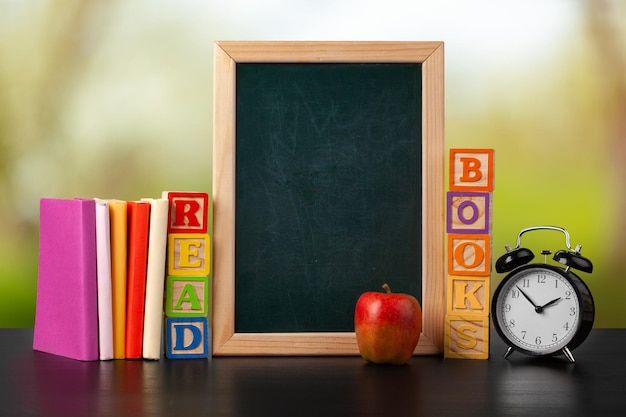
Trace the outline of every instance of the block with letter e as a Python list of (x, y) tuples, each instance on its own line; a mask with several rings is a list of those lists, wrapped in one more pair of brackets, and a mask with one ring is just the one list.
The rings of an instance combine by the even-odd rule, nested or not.
[(167, 248), (168, 254), (168, 275), (179, 276), (197, 276), (208, 275), (210, 271), (210, 237), (206, 234), (173, 233), (168, 235), (168, 244)]
[(209, 305), (209, 280), (207, 276), (168, 276), (166, 283), (166, 299), (165, 314), (169, 317), (204, 316), (208, 315)]
[(450, 191), (478, 191), (489, 192), (493, 191), (494, 185), (494, 149), (450, 149), (449, 171), (449, 187)]
[(454, 315), (446, 315), (445, 322), (445, 331), (444, 354), (445, 358), (480, 359), (488, 359), (489, 353), (489, 317)]
[(173, 318), (166, 318), (166, 356), (170, 359), (179, 359), (208, 358), (209, 352), (209, 329), (207, 317), (175, 317)]
[(209, 202), (207, 193), (197, 192), (178, 192), (164, 191), (163, 198), (169, 200), (168, 233), (207, 233), (208, 229), (208, 208)]

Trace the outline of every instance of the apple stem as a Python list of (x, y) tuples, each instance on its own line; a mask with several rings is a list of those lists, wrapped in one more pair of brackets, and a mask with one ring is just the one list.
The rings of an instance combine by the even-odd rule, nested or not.
[(391, 294), (391, 290), (389, 285), (386, 283), (384, 284), (383, 284), (382, 288), (385, 289), (387, 294)]

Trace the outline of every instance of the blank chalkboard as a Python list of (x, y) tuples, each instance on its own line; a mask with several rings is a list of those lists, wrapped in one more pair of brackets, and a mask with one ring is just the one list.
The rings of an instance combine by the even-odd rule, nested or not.
[[(386, 281), (394, 291), (414, 294), (423, 305), (425, 321), (420, 344), (425, 353), (441, 351), (443, 320), (443, 135), (441, 86), (433, 89), (432, 80), (441, 82), (440, 43), (219, 43), (216, 47), (214, 158), (214, 299), (213, 354), (357, 354), (354, 337), (354, 307), (360, 293), (379, 290)], [(429, 60), (437, 56), (436, 69)]]
[(237, 300), (235, 315), (235, 332), (318, 331), (353, 331), (354, 307), (360, 293), (379, 289), (387, 281), (394, 291), (410, 293), (421, 299), (421, 64), (278, 64), (237, 63), (236, 98), (236, 172), (235, 277)]

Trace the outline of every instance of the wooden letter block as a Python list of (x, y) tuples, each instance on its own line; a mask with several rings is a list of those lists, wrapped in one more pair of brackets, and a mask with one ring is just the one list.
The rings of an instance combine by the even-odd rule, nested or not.
[(166, 318), (166, 358), (173, 359), (208, 358), (209, 350), (208, 336), (209, 330), (207, 317), (191, 317), (185, 318), (180, 317), (176, 318)]
[(472, 317), (456, 315), (447, 315), (445, 321), (444, 357), (449, 358), (478, 359), (488, 359), (489, 353), (489, 317)]
[(164, 194), (169, 202), (168, 233), (200, 233), (205, 234), (208, 230), (208, 194), (195, 192), (165, 192)]
[(486, 234), (490, 232), (491, 220), (491, 193), (473, 192), (447, 192), (447, 233)]
[(179, 276), (199, 276), (208, 275), (210, 270), (210, 239), (208, 235), (204, 234), (189, 234), (185, 233), (181, 234), (174, 233), (168, 235), (168, 275)]
[(449, 165), (450, 172), (449, 179), (449, 189), (452, 191), (482, 191), (489, 192), (493, 191), (494, 161), (494, 153), (493, 149), (451, 149)]
[(207, 276), (188, 277), (168, 276), (166, 284), (166, 302), (165, 311), (167, 317), (207, 316), (209, 305), (209, 281)]
[(490, 250), (491, 243), (489, 235), (455, 234), (448, 234), (448, 272), (450, 275), (477, 276), (488, 276), (490, 272), (491, 255)]
[(446, 312), (449, 314), (457, 314), (465, 316), (489, 316), (490, 277), (457, 276), (449, 275), (447, 282), (447, 308)]

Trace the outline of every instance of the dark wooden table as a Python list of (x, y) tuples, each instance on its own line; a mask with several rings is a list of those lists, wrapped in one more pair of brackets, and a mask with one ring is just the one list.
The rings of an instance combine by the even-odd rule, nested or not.
[(448, 359), (440, 357), (413, 357), (407, 365), (397, 367), (369, 365), (359, 357), (217, 358), (206, 360), (187, 360), (80, 362), (32, 350), (32, 329), (0, 329), (0, 416), (162, 416), (185, 417), (208, 416), (386, 416), (559, 416), (623, 416), (626, 408), (626, 329), (594, 329), (586, 342), (573, 352), (577, 362), (571, 365), (562, 357), (538, 360), (515, 353), (507, 360), (503, 359), (504, 346), (492, 331), (491, 356), (487, 361)]

